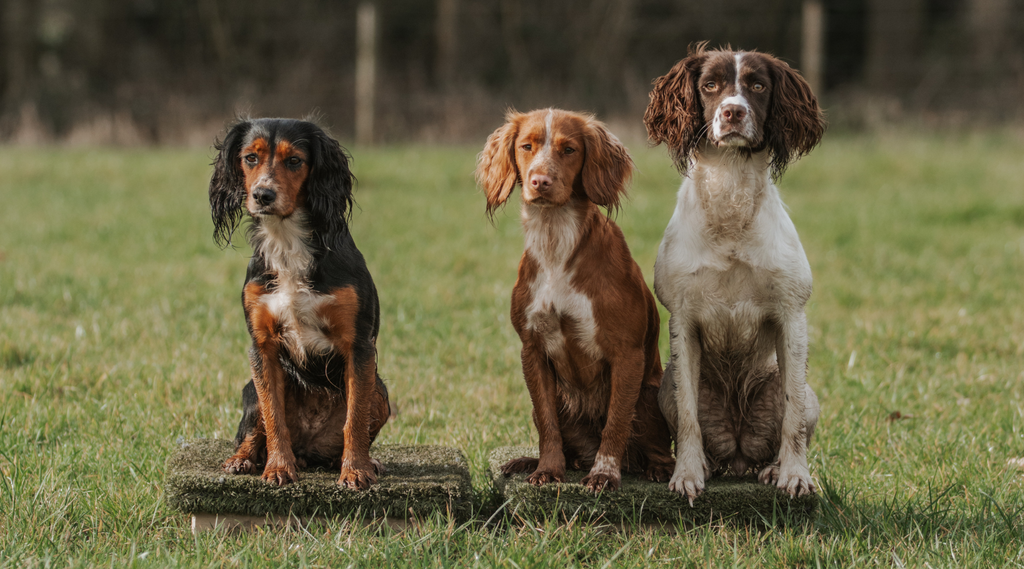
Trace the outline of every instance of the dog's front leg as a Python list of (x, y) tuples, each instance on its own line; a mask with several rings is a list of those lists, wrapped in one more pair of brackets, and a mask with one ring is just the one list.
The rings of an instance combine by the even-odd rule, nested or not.
[(601, 436), (601, 443), (591, 470), (581, 483), (596, 493), (603, 489), (616, 490), (621, 486), (621, 463), (624, 456), (627, 443), (631, 436), (632, 424), (643, 381), (644, 367), (644, 355), (642, 350), (638, 348), (633, 352), (624, 354), (611, 363), (611, 392), (606, 423)]
[(278, 343), (272, 338), (253, 346), (250, 353), (254, 384), (257, 392), (258, 402), (266, 435), (267, 460), (262, 477), (266, 481), (281, 485), (298, 481), (298, 477), (295, 457), (293, 453), (289, 430), (286, 423), (285, 406), (285, 373), (278, 359)]
[(673, 431), (676, 444), (676, 466), (669, 484), (671, 490), (684, 495), (690, 503), (703, 492), (705, 479), (709, 474), (703, 448), (700, 426), (698, 422), (698, 386), (700, 374), (700, 346), (696, 332), (682, 314), (673, 313), (669, 320), (671, 356), (659, 393), (659, 405), (670, 427)]
[(377, 481), (375, 466), (369, 455), (370, 439), (370, 403), (376, 380), (376, 368), (375, 351), (372, 345), (368, 347), (353, 348), (346, 364), (346, 420), (343, 433), (344, 445), (341, 470), (337, 484), (355, 489), (365, 489)]
[(527, 482), (536, 485), (540, 485), (552, 482), (564, 482), (566, 469), (561, 432), (558, 418), (556, 380), (545, 354), (536, 339), (529, 339), (523, 344), (522, 359), (524, 376), (533, 405), (533, 416), (539, 439), (539, 460), (535, 470), (527, 478)]
[(815, 493), (815, 487), (809, 473), (806, 456), (807, 452), (809, 429), (813, 429), (813, 425), (809, 425), (806, 376), (808, 347), (806, 316), (802, 310), (797, 310), (780, 324), (776, 342), (776, 353), (785, 396), (784, 412), (781, 429), (781, 445), (777, 463), (767, 467), (758, 475), (761, 482), (775, 485), (795, 497)]
[(261, 299), (267, 292), (266, 288), (258, 282), (250, 282), (243, 288), (243, 299), (248, 325), (253, 342), (249, 352), (253, 381), (256, 392), (259, 410), (265, 430), (267, 459), (262, 478), (267, 481), (282, 485), (299, 480), (285, 413), (285, 390), (286, 374), (279, 360), (282, 343), (280, 335), (280, 324)]

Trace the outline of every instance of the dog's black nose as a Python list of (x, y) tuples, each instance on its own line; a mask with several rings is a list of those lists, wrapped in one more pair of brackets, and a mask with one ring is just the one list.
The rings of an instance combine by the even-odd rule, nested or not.
[(253, 190), (253, 198), (259, 205), (264, 206), (272, 204), (276, 198), (276, 192), (272, 189), (264, 187), (258, 187)]

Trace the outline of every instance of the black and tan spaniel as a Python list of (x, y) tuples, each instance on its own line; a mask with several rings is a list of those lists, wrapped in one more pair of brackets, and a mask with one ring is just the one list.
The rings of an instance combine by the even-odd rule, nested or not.
[(221, 143), (209, 189), (215, 240), (226, 247), (245, 213), (252, 219), (246, 235), (253, 249), (241, 297), (252, 345), (248, 352), (253, 376), (243, 390), (243, 415), (236, 438), (236, 453), (222, 465), (229, 474), (262, 472), (263, 479), (281, 486), (298, 480), (298, 469), (308, 465), (329, 465), (340, 469), (339, 485), (363, 490), (375, 482), (381, 465), (369, 456), (370, 445), (389, 417), (388, 392), (377, 371), (376, 342), (379, 326), (378, 295), (365, 262), (348, 229), (353, 179), (344, 149), (316, 125), (309, 122), (287, 119), (254, 119), (235, 123)]

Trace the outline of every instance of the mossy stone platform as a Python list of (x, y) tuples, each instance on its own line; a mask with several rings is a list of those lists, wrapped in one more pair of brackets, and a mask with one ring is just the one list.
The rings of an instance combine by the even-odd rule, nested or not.
[(263, 481), (259, 475), (229, 475), (219, 467), (234, 451), (234, 443), (228, 440), (197, 439), (181, 443), (166, 465), (165, 494), (169, 506), (193, 516), (193, 530), (203, 529), (202, 524), (220, 523), (230, 526), (248, 526), (308, 519), (312, 517), (355, 516), (374, 519), (407, 520), (411, 517), (424, 517), (435, 512), (450, 514), (458, 520), (466, 520), (472, 511), (472, 486), (467, 462), (461, 451), (449, 447), (425, 445), (374, 445), (370, 454), (382, 463), (387, 470), (370, 489), (359, 491), (340, 487), (336, 484), (338, 472), (318, 469), (300, 472), (300, 481), (280, 487)]
[(575, 518), (582, 521), (629, 525), (633, 523), (650, 524), (669, 527), (677, 524), (692, 525), (720, 521), (766, 523), (796, 523), (813, 519), (818, 503), (817, 495), (793, 498), (773, 487), (758, 483), (755, 477), (717, 477), (708, 480), (704, 493), (695, 500), (693, 506), (680, 494), (670, 491), (667, 484), (643, 480), (631, 475), (623, 475), (622, 486), (618, 491), (606, 491), (597, 496), (579, 483), (587, 472), (567, 471), (568, 482), (536, 486), (527, 483), (525, 473), (505, 477), (499, 468), (509, 460), (524, 456), (538, 456), (536, 447), (515, 446), (495, 449), (489, 456), (489, 471), (494, 489), (513, 516), (531, 520), (552, 519), (563, 521)]

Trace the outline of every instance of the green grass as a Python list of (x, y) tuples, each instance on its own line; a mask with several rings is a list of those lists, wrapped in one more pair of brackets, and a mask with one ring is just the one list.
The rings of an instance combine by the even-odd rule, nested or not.
[[(646, 531), (609, 535), (580, 524), (456, 525), (439, 516), (404, 534), (335, 520), (298, 531), (190, 535), (186, 517), (167, 508), (161, 489), (165, 460), (179, 437), (230, 437), (240, 415), (240, 389), (247, 378), (246, 335), (239, 298), (248, 250), (214, 247), (206, 197), (209, 150), (89, 150), (4, 148), (0, 163), (0, 565), (363, 566), (375, 565), (586, 566), (700, 565), (735, 566), (1024, 566), (1024, 472), (1006, 463), (1024, 452), (1024, 138), (1003, 132), (964, 135), (828, 136), (820, 148), (790, 169), (780, 184), (814, 271), (816, 289), (807, 310), (811, 334), (809, 380), (822, 402), (822, 417), (808, 458), (825, 500), (817, 523), (807, 528), (697, 527), (675, 537)], [(477, 489), (486, 485), (487, 454), (495, 447), (536, 442), (518, 360), (519, 342), (507, 317), (522, 241), (514, 203), (489, 224), (471, 176), (478, 147), (357, 149), (354, 167), (359, 183), (353, 231), (376, 280), (381, 300), (380, 366), (401, 414), (381, 431), (382, 442), (447, 444), (465, 450)], [(658, 243), (673, 208), (678, 179), (663, 150), (631, 144), (640, 171), (618, 220), (641, 267), (650, 280)]]

